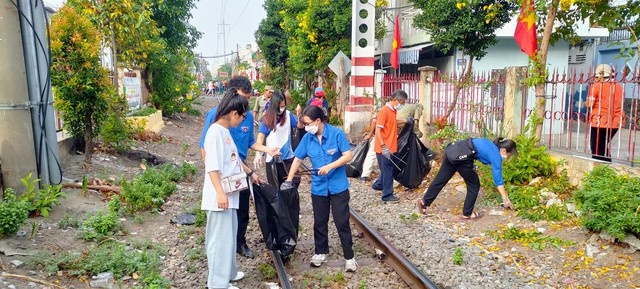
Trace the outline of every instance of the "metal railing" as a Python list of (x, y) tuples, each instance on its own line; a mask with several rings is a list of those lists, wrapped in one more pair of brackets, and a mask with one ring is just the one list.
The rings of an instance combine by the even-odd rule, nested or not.
[(398, 89), (404, 90), (408, 95), (407, 103), (419, 103), (420, 101), (419, 86), (420, 88), (420, 74), (416, 73), (408, 73), (410, 74), (390, 75), (384, 75), (382, 83), (382, 95), (383, 99), (390, 97), (393, 92)]

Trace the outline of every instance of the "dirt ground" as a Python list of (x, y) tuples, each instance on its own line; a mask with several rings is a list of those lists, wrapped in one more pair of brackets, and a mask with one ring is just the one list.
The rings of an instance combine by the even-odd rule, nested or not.
[[(557, 271), (564, 279), (563, 288), (575, 288), (575, 279), (593, 277), (592, 288), (607, 288), (611, 279), (622, 280), (631, 288), (640, 285), (640, 273), (634, 273), (633, 268), (640, 267), (640, 253), (627, 253), (626, 245), (613, 245), (601, 240), (597, 241), (602, 254), (590, 259), (580, 258), (580, 254), (584, 255), (585, 244), (592, 234), (571, 221), (562, 223), (532, 222), (516, 217), (512, 211), (498, 215), (489, 214), (494, 208), (483, 204), (483, 193), (478, 201), (478, 207), (486, 216), (474, 222), (460, 222), (459, 218), (465, 194), (464, 184), (460, 178), (455, 177), (431, 208), (436, 214), (432, 220), (457, 224), (448, 229), (456, 228), (460, 236), (471, 238), (474, 245), (496, 252), (523, 245), (508, 241), (497, 242), (487, 235), (487, 230), (511, 223), (521, 227), (542, 228), (548, 234), (575, 242), (576, 246), (563, 254), (572, 254), (574, 262), (566, 262), (570, 256), (554, 259), (541, 255), (534, 250), (522, 250), (522, 259), (513, 261), (526, 272), (544, 262), (545, 266), (553, 266), (549, 271)], [(169, 250), (162, 273), (174, 283), (174, 288), (202, 288), (206, 275), (206, 261), (194, 265), (185, 258), (185, 250), (202, 247), (195, 240), (205, 229), (191, 226), (177, 226), (170, 223), (172, 218), (194, 207), (198, 207), (202, 184), (202, 163), (198, 144), (204, 121), (204, 115), (213, 105), (210, 98), (205, 98), (205, 105), (199, 109), (204, 113), (199, 117), (181, 115), (165, 120), (165, 127), (161, 132), (164, 141), (154, 142), (138, 142), (136, 149), (146, 151), (180, 165), (184, 161), (195, 165), (199, 170), (193, 181), (179, 184), (178, 191), (169, 199), (158, 213), (144, 212), (121, 220), (129, 232), (124, 236), (117, 237), (122, 240), (147, 239), (166, 244)], [(60, 230), (57, 223), (67, 215), (83, 216), (87, 212), (105, 209), (109, 196), (91, 190), (84, 196), (79, 189), (63, 189), (67, 194), (59, 207), (55, 207), (48, 218), (40, 217), (28, 219), (29, 223), (22, 228), (26, 236), (1, 238), (0, 245), (20, 254), (29, 254), (41, 249), (56, 252), (82, 251), (96, 244), (79, 239), (75, 229)], [(64, 183), (80, 181), (83, 177), (117, 180), (123, 177), (131, 179), (135, 173), (142, 171), (140, 160), (122, 155), (95, 151), (91, 168), (87, 171), (82, 169), (82, 155), (72, 155), (63, 166)], [(47, 276), (42, 272), (24, 265), (17, 267), (9, 263), (14, 260), (24, 260), (25, 256), (9, 254), (0, 254), (0, 268), (4, 272), (42, 280), (68, 288), (89, 288), (88, 275), (80, 279), (61, 272), (53, 276)], [(41, 284), (31, 284), (22, 277), (5, 277), (0, 278), (0, 288), (52, 288)], [(407, 212), (417, 212), (413, 201), (421, 195), (422, 189), (410, 191), (399, 190), (399, 195)], [(257, 267), (261, 261), (242, 259), (241, 264), (252, 276), (260, 276)], [(304, 241), (299, 244), (299, 250), (312, 251), (312, 228), (306, 228)], [(361, 256), (369, 254), (366, 243), (356, 241)], [(258, 236), (249, 238), (249, 245), (255, 249), (259, 247)], [(371, 181), (366, 182), (351, 178), (352, 185), (356, 183), (363, 187), (370, 186)], [(297, 265), (302, 273), (308, 267), (308, 261), (304, 259)], [(257, 231), (257, 221), (253, 215), (248, 229)], [(615, 268), (606, 274), (592, 275), (604, 267)], [(130, 288), (137, 283), (132, 278), (123, 284), (121, 288)], [(375, 260), (363, 256), (363, 264), (374, 264)], [(37, 225), (34, 238), (30, 238), (33, 224)], [(302, 211), (310, 209), (310, 204), (301, 204)], [(261, 278), (256, 277), (255, 287), (262, 283)], [(342, 267), (339, 262), (328, 267)], [(425, 184), (430, 181), (435, 170), (433, 170)], [(142, 219), (142, 223), (134, 221), (135, 217)], [(356, 284), (348, 288), (357, 288)]]

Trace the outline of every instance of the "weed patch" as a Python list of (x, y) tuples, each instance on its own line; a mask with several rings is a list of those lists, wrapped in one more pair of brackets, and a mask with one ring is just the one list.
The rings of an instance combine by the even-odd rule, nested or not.
[(96, 213), (88, 216), (83, 223), (82, 230), (82, 238), (85, 240), (102, 240), (107, 238), (122, 230), (122, 226), (120, 223), (118, 218), (113, 212), (103, 213), (101, 209)]
[(640, 234), (640, 178), (626, 175), (618, 175), (608, 166), (600, 166), (592, 171), (583, 179), (583, 188), (573, 193), (579, 207), (584, 213), (581, 219), (585, 227), (594, 231), (605, 231), (615, 238), (623, 239), (627, 233)]
[(535, 230), (525, 229), (520, 229), (516, 226), (512, 226), (512, 227), (497, 231), (490, 231), (487, 233), (498, 241), (503, 240), (511, 240), (534, 249), (541, 250), (551, 245), (559, 249), (563, 247), (573, 246), (574, 242), (567, 241), (557, 237), (549, 236), (545, 236), (541, 233)]
[(262, 275), (265, 279), (270, 280), (275, 278), (277, 274), (276, 270), (272, 265), (263, 263), (258, 266), (258, 270)]
[(458, 248), (460, 247), (456, 248), (455, 249), (452, 258), (451, 258), (454, 264), (457, 265), (461, 265), (463, 262), (464, 261), (463, 256), (463, 252), (462, 248)]
[(136, 288), (159, 288), (157, 289), (169, 288), (170, 282), (161, 275), (162, 262), (162, 258), (166, 253), (166, 249), (161, 246), (155, 245), (149, 241), (133, 243), (128, 246), (117, 241), (109, 241), (92, 248), (87, 252), (77, 252), (63, 253), (58, 255), (47, 252), (41, 252), (27, 259), (27, 264), (44, 270), (50, 274), (54, 274), (58, 271), (66, 271), (70, 275), (79, 277), (96, 275), (103, 272), (112, 272), (115, 278), (119, 279), (125, 276), (129, 276), (136, 273), (140, 275), (138, 282), (142, 283)]
[(5, 236), (15, 234), (19, 230), (21, 226), (25, 224), (29, 213), (29, 202), (22, 200), (17, 200), (14, 191), (11, 189), (6, 189), (4, 193), (4, 198), (0, 204), (0, 234)]

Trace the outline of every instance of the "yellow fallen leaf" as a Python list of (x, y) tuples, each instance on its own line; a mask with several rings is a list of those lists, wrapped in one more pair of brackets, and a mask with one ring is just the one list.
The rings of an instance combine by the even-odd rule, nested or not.
[(138, 279), (139, 277), (139, 275), (138, 274), (134, 272), (132, 275), (133, 280), (134, 279)]
[(143, 163), (140, 164), (140, 168), (142, 168), (144, 170), (148, 169), (147, 168), (145, 164)]

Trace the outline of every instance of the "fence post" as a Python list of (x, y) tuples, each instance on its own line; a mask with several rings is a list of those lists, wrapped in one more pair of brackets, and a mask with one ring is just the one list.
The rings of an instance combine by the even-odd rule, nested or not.
[(424, 66), (417, 68), (420, 72), (419, 95), (420, 102), (424, 108), (422, 116), (419, 122), (419, 128), (424, 134), (421, 140), (426, 144), (428, 139), (427, 136), (432, 133), (432, 127), (430, 123), (431, 119), (432, 106), (432, 94), (433, 92), (432, 85), (435, 75), (437, 68), (432, 66)]
[(503, 122), (505, 137), (510, 138), (514, 138), (521, 133), (522, 123), (523, 119), (522, 115), (524, 102), (523, 87), (523, 82), (528, 67), (522, 67), (506, 67), (505, 80), (504, 118)]

